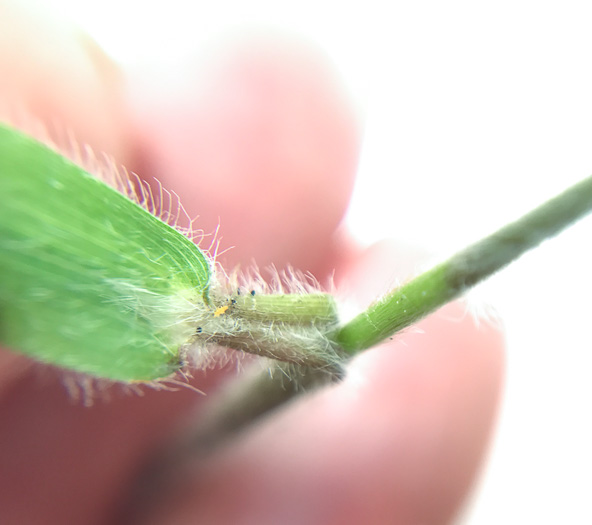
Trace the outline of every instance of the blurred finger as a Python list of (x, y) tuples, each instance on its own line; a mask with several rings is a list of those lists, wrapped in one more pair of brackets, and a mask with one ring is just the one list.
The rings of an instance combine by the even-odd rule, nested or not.
[(0, 113), (24, 112), (39, 120), (51, 130), (70, 131), (79, 143), (88, 143), (98, 152), (104, 152), (112, 156), (120, 163), (126, 163), (130, 159), (129, 126), (124, 104), (123, 80), (116, 66), (91, 39), (74, 26), (61, 19), (38, 3), (32, 4), (2, 0), (0, 4), (0, 18), (2, 27), (0, 37)]
[(332, 235), (344, 213), (351, 194), (359, 150), (360, 130), (355, 111), (334, 68), (318, 49), (298, 40), (275, 35), (235, 39), (228, 46), (214, 54), (193, 85), (186, 86), (180, 95), (144, 105), (138, 109), (139, 131), (145, 147), (140, 172), (156, 175), (165, 186), (179, 193), (190, 216), (199, 215), (199, 226), (213, 232), (219, 221), (223, 247), (235, 247), (222, 258), (229, 264), (250, 264), (253, 257), (261, 268), (273, 263), (280, 267), (290, 264), (302, 270), (326, 271)]
[[(396, 336), (394, 341), (366, 353), (353, 362), (343, 383), (302, 399), (246, 434), (243, 439), (195, 466), (191, 474), (153, 517), (152, 523), (181, 523), (197, 520), (220, 523), (389, 523), (448, 523), (458, 511), (473, 483), (483, 460), (495, 418), (503, 374), (503, 343), (499, 331), (483, 323), (479, 328), (468, 315), (459, 321), (459, 306), (454, 304), (435, 313), (406, 334)], [(378, 266), (388, 266), (388, 261), (383, 257)], [(362, 258), (367, 269), (371, 260)]]

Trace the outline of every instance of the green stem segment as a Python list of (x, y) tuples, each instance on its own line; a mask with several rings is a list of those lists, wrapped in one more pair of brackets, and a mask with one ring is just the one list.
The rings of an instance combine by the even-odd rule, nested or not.
[(229, 310), (229, 314), (235, 314), (239, 317), (253, 321), (268, 321), (272, 323), (281, 323), (301, 325), (322, 325), (335, 323), (337, 319), (337, 309), (334, 298), (330, 294), (321, 293), (299, 294), (254, 294), (238, 295), (233, 298)]
[(449, 259), (388, 294), (345, 325), (334, 335), (334, 339), (346, 353), (355, 354), (376, 344), (419, 320), (460, 295), (468, 289), (487, 278), (545, 240), (555, 235), (572, 223), (592, 211), (592, 177), (588, 177), (514, 222), (459, 252)]
[(302, 294), (238, 294), (228, 297), (228, 292), (213, 290), (209, 291), (215, 309), (211, 316), (203, 318), (197, 328), (195, 339), (205, 344), (212, 343), (220, 346), (258, 355), (293, 364), (333, 370), (339, 375), (340, 364), (345, 356), (337, 349), (335, 344), (326, 337), (327, 333), (335, 329), (338, 320), (335, 302), (331, 295), (322, 293)]

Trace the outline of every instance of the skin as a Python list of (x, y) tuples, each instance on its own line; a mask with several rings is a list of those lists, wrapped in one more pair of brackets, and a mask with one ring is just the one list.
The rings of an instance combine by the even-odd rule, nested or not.
[[(363, 306), (388, 288), (391, 276), (408, 276), (417, 257), (385, 242), (363, 252), (337, 227), (351, 192), (359, 148), (360, 126), (338, 80), (317, 50), (276, 35), (272, 43), (249, 37), (216, 54), (221, 67), (206, 66), (199, 82), (183, 87), (194, 95), (144, 105), (138, 101), (142, 86), (132, 87), (133, 106), (123, 93), (120, 74), (96, 48), (72, 29), (0, 2), (0, 19), (9, 21), (13, 37), (29, 43), (17, 68), (11, 39), (0, 38), (0, 78), (11, 80), (1, 84), (0, 101), (10, 104), (16, 91), (40, 118), (59, 118), (77, 134), (147, 177), (157, 175), (166, 187), (179, 192), (191, 216), (201, 214), (199, 225), (211, 230), (220, 217), (224, 246), (237, 245), (225, 258), (228, 264), (257, 260), (262, 267), (273, 261), (280, 267), (289, 262), (322, 278), (335, 268), (335, 281), (347, 289), (349, 298)], [(344, 382), (302, 398), (272, 415), (206, 458), (190, 463), (182, 486), (163, 493), (142, 523), (444, 524), (452, 522), (470, 492), (484, 460), (493, 429), (503, 378), (503, 339), (499, 331), (482, 322), (479, 329), (457, 304), (432, 315), (414, 329), (352, 361)], [(191, 382), (209, 395), (202, 396), (186, 389), (165, 393), (143, 388), (143, 397), (111, 386), (109, 401), (98, 396), (91, 409), (70, 397), (63, 386), (68, 373), (48, 368), (4, 350), (0, 351), (0, 516), (2, 523), (116, 524), (136, 472), (177, 434), (179, 424), (197, 416), (223, 380), (236, 374), (234, 365), (197, 374)], [(47, 72), (47, 62), (59, 61), (64, 75), (56, 79)]]

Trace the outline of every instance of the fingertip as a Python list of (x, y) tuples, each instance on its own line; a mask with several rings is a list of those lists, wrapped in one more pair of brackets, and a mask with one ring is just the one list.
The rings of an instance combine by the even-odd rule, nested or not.
[[(52, 132), (54, 127), (58, 133), (72, 132), (77, 142), (90, 145), (99, 153), (106, 153), (121, 163), (126, 163), (131, 159), (130, 130), (129, 121), (124, 104), (123, 78), (114, 62), (102, 51), (94, 41), (72, 24), (60, 18), (48, 8), (37, 3), (32, 5), (18, 2), (3, 2), (0, 6), (0, 18), (2, 25), (0, 36), (0, 111), (10, 118), (13, 113), (25, 113), (25, 118), (37, 119)], [(28, 125), (27, 121), (14, 124)]]
[[(232, 523), (353, 523), (400, 524), (415, 523), (437, 524), (450, 522), (458, 512), (474, 484), (485, 456), (494, 425), (502, 387), (504, 367), (503, 336), (499, 328), (485, 322), (476, 323), (463, 305), (456, 303), (441, 309), (385, 344), (361, 354), (350, 363), (345, 382), (299, 400), (245, 434), (244, 439), (221, 451), (196, 467), (186, 485), (154, 515), (157, 523), (178, 523), (191, 518)], [(385, 291), (384, 274), (400, 258), (394, 243), (382, 243), (362, 254), (352, 251), (342, 269), (354, 289), (364, 289), (363, 300)]]
[(378, 492), (381, 487), (390, 487), (393, 498), (384, 497), (379, 506), (392, 521), (384, 520), (376, 523), (449, 523), (458, 512), (474, 485), (487, 452), (497, 417), (504, 376), (504, 337), (498, 328), (485, 322), (476, 323), (461, 304), (452, 304), (438, 311), (404, 334), (395, 336), (394, 340), (362, 355), (352, 363), (348, 388), (353, 392), (364, 392), (360, 412), (366, 416), (366, 429), (362, 436), (373, 453), (363, 470), (369, 477), (364, 481)]
[(417, 330), (362, 355), (353, 362), (343, 383), (301, 399), (273, 418), (254, 428), (233, 446), (220, 451), (199, 465), (178, 493), (153, 515), (157, 523), (181, 523), (193, 519), (223, 523), (351, 523), (400, 524), (416, 523), (437, 524), (450, 522), (459, 510), (473, 484), (486, 451), (497, 409), (503, 372), (502, 340), (498, 331), (488, 326), (477, 328), (470, 318), (452, 322), (449, 315), (459, 313), (456, 305), (426, 319)]
[(199, 215), (199, 226), (207, 231), (213, 231), (219, 223), (224, 246), (234, 247), (225, 257), (227, 265), (251, 263), (253, 257), (262, 268), (273, 262), (280, 267), (289, 264), (305, 271), (314, 269), (326, 257), (329, 239), (344, 214), (352, 189), (360, 143), (360, 129), (356, 113), (343, 85), (330, 61), (314, 46), (284, 35), (249, 35), (236, 38), (215, 52), (195, 83), (185, 89), (186, 96), (154, 102), (138, 111), (138, 116), (144, 148), (144, 173), (156, 175), (165, 185), (183, 196), (183, 202), (191, 216)]

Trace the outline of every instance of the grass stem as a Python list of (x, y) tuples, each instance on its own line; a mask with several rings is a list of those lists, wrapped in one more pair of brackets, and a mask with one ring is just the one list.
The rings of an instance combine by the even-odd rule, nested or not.
[(592, 211), (592, 176), (571, 187), (514, 222), (503, 227), (498, 231), (460, 251), (447, 260), (424, 273), (397, 289), (390, 292), (342, 327), (334, 335), (334, 339), (345, 352), (352, 355), (369, 348), (419, 320), (459, 296), (472, 287), (490, 276), (545, 240), (557, 234), (572, 223)]

